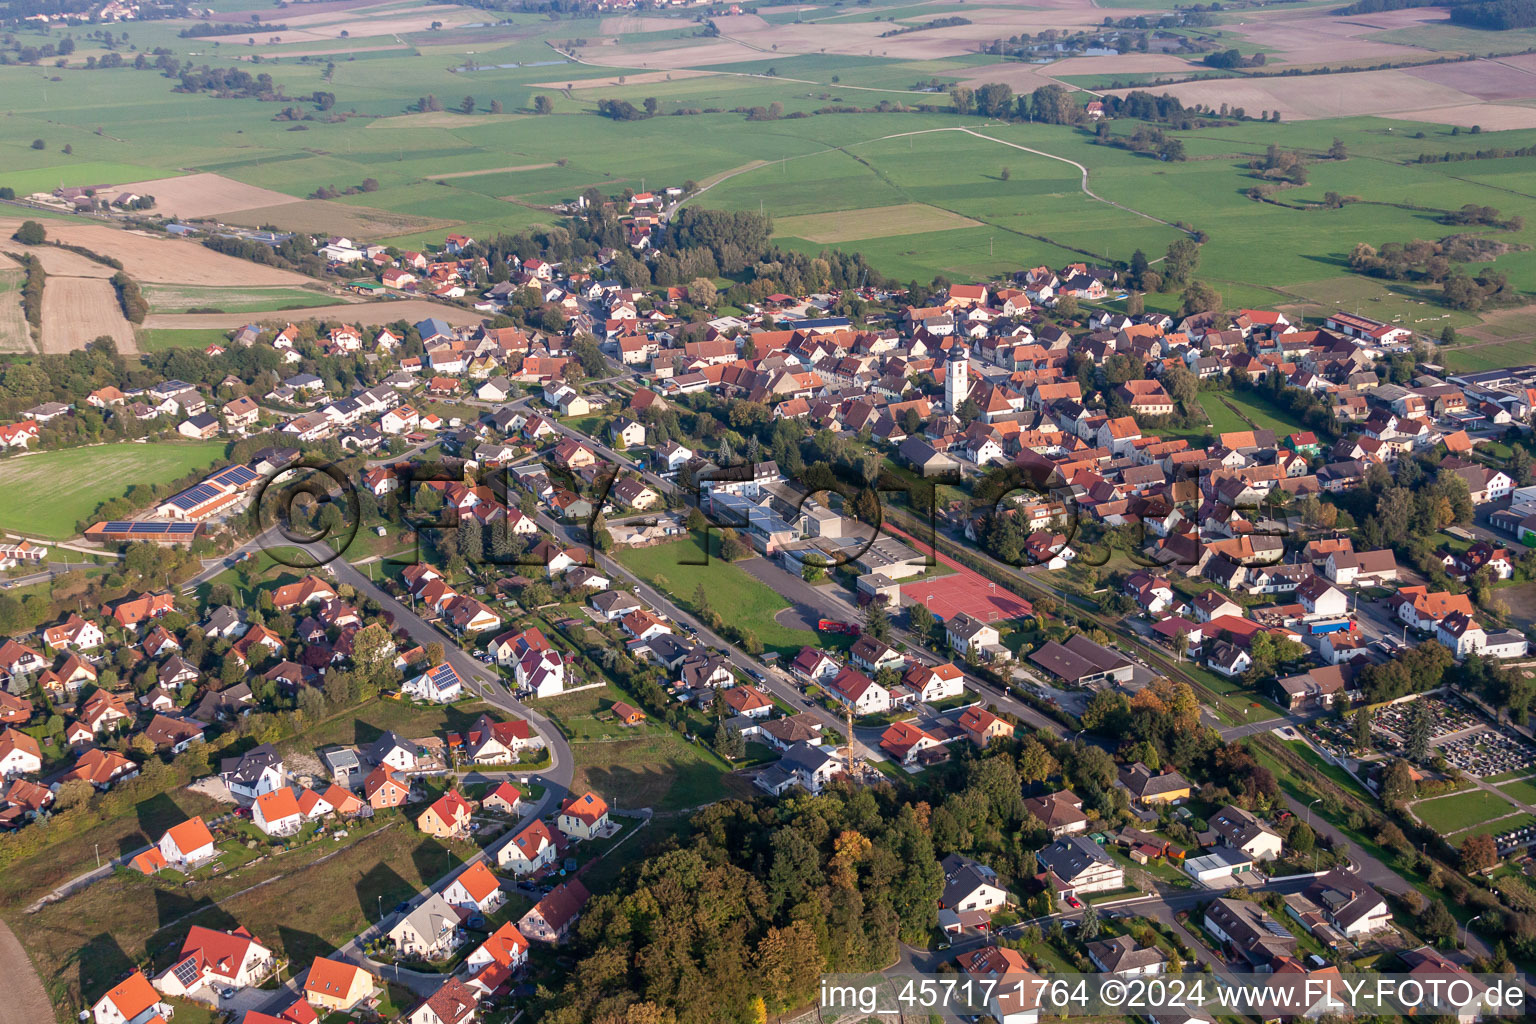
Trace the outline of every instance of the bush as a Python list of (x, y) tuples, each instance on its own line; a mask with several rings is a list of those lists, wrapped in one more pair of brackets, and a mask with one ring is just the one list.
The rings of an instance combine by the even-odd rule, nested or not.
[(31, 220), (27, 220), (17, 229), (13, 236), (14, 240), (25, 245), (42, 245), (46, 240), (46, 231), (41, 223)]
[(124, 272), (120, 271), (111, 278), (126, 319), (132, 323), (142, 324), (150, 308), (137, 283)]

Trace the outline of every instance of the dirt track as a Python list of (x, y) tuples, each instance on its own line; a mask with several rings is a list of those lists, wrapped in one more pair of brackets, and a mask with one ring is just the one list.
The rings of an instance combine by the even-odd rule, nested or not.
[(280, 313), (174, 314), (153, 314), (146, 318), (144, 327), (148, 329), (233, 329), (254, 322), (286, 322), (302, 319), (335, 319), (362, 326), (382, 325), (401, 319), (413, 322), (429, 317), (436, 317), (454, 325), (475, 324), (484, 318), (482, 314), (425, 300), (399, 300), (393, 301), (349, 304), (294, 310)]
[(12, 931), (4, 922), (0, 920), (0, 972), (7, 980), (6, 998), (0, 1000), (0, 1024), (38, 1024), (55, 1019), (54, 1012), (43, 986), (30, 960)]
[(80, 349), (99, 336), (108, 335), (115, 339), (119, 353), (137, 353), (136, 340), (132, 326), (125, 318), (111, 282), (100, 278), (49, 276), (44, 285), (42, 350), (51, 354)]

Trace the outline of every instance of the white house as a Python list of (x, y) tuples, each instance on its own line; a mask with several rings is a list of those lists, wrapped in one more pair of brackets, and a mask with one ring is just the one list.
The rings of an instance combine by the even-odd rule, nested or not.
[(286, 784), (286, 768), (280, 756), (271, 744), (262, 744), (241, 756), (221, 759), (220, 778), (238, 800), (249, 802)]
[(463, 682), (451, 664), (444, 662), (405, 682), (402, 686), (402, 692), (409, 696), (435, 703), (446, 704), (458, 699), (463, 693)]
[(0, 779), (10, 778), (19, 775), (40, 773), (42, 769), (41, 749), (35, 738), (14, 728), (7, 728), (4, 732), (0, 732)]
[(1321, 576), (1313, 576), (1305, 580), (1295, 591), (1296, 598), (1306, 611), (1308, 618), (1336, 618), (1346, 615), (1349, 609), (1349, 600), (1344, 593)]
[(556, 838), (546, 823), (541, 820), (535, 820), (515, 836), (512, 841), (501, 848), (497, 854), (498, 865), (518, 875), (531, 874), (556, 861), (559, 850)]
[(109, 990), (91, 1007), (95, 1024), (149, 1024), (149, 1022), (170, 1020), (174, 1012), (170, 1005), (160, 1001), (159, 996), (148, 979), (141, 971), (135, 970), (132, 974)]
[(199, 926), (191, 926), (177, 960), (153, 981), (154, 987), (168, 996), (188, 996), (207, 989), (205, 1000), (211, 999), (213, 992), (229, 988), (247, 988), (260, 983), (274, 967), (274, 954), (242, 926), (226, 932)]
[(463, 871), (442, 893), (448, 902), (458, 907), (471, 907), (483, 914), (493, 914), (506, 899), (499, 882), (483, 861), (476, 861)]
[(952, 649), (965, 654), (974, 649), (978, 655), (986, 648), (999, 645), (1000, 635), (995, 628), (965, 613), (953, 615), (946, 623), (946, 631), (949, 645)]
[(563, 659), (557, 651), (547, 649), (527, 652), (517, 664), (515, 675), (519, 687), (530, 689), (539, 697), (552, 696), (563, 692), (565, 680), (565, 665)]
[(964, 695), (964, 676), (959, 668), (950, 662), (935, 666), (918, 665), (904, 673), (903, 682), (922, 702), (936, 702)]
[(850, 708), (858, 715), (881, 714), (891, 709), (891, 693), (856, 669), (845, 667), (828, 685), (828, 693), (839, 702)]
[(191, 869), (215, 857), (217, 852), (212, 835), (200, 815), (170, 828), (161, 838), (157, 847), (167, 866), (184, 871)]
[(304, 817), (293, 791), (285, 786), (256, 798), (251, 810), (252, 822), (268, 836), (287, 836), (296, 834), (303, 825)]
[(1276, 860), (1282, 854), (1283, 844), (1282, 838), (1248, 810), (1234, 806), (1227, 805), (1209, 819), (1210, 828), (1221, 844), (1240, 851), (1256, 861)]

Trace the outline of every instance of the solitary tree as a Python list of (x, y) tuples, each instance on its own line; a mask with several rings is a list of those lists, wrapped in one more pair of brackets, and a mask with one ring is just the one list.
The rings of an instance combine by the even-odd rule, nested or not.
[(476, 104), (473, 96), (466, 95), (461, 102), (460, 107), (462, 113), (466, 114), (470, 114), (474, 112)]
[(46, 232), (43, 226), (38, 221), (27, 220), (17, 229), (13, 236), (16, 242), (26, 245), (39, 245), (44, 243), (46, 239)]
[(541, 115), (553, 113), (553, 103), (550, 97), (546, 95), (540, 94), (535, 97), (534, 102), (534, 112)]

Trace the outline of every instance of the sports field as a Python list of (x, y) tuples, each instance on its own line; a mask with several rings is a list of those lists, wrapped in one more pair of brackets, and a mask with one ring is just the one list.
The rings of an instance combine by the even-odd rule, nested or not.
[(1424, 824), (1442, 834), (1459, 831), (1514, 812), (1514, 806), (1487, 791), (1479, 789), (1413, 804), (1411, 810)]
[(226, 450), (223, 441), (165, 441), (144, 445), (128, 443), (72, 449), (13, 457), (0, 461), (0, 528), (59, 540), (75, 535), (77, 521), (87, 518), (102, 501), (121, 496), (133, 485), (155, 485), (175, 480), (200, 467), (208, 466)]

